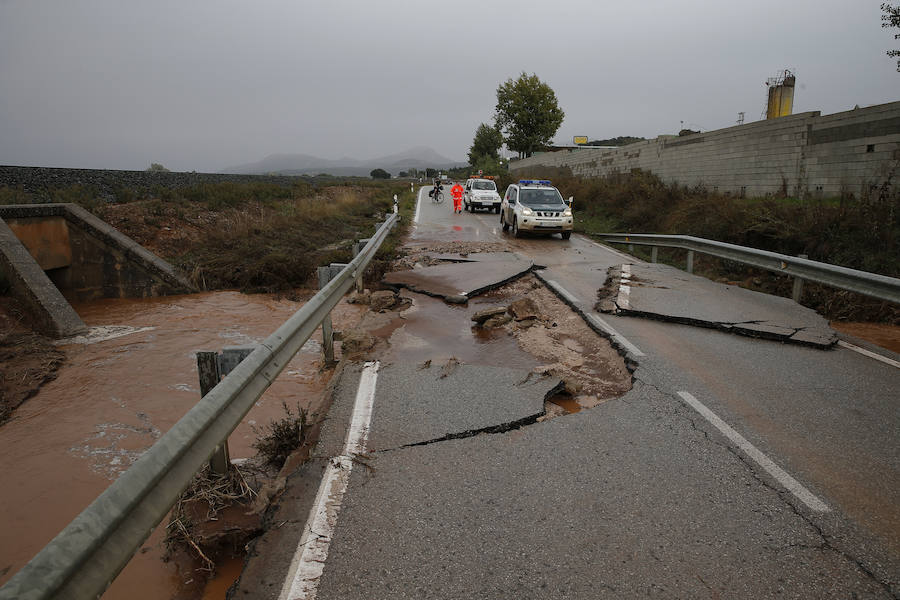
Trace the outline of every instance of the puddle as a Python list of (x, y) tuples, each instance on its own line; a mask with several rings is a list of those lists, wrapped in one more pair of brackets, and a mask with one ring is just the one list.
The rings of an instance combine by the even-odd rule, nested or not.
[(548, 399), (548, 401), (564, 409), (569, 414), (580, 412), (583, 408), (576, 399), (564, 394), (558, 394)]
[(419, 362), (429, 359), (436, 363), (448, 360), (453, 356), (462, 363), (489, 366), (531, 369), (542, 363), (519, 348), (516, 338), (504, 329), (489, 331), (475, 327), (470, 317), (479, 310), (502, 303), (502, 293), (488, 300), (482, 297), (473, 299), (466, 305), (449, 305), (440, 299), (413, 292), (404, 291), (401, 295), (412, 299), (414, 305), (399, 314), (387, 325), (371, 331), (372, 335), (387, 340), (389, 345), (384, 360)]
[(239, 577), (243, 569), (244, 557), (239, 557), (226, 560), (216, 566), (216, 573), (214, 577), (208, 581), (204, 589), (202, 600), (225, 600), (228, 589)]
[[(4, 492), (0, 497), (0, 574), (1, 586), (199, 400), (196, 352), (263, 340), (303, 304), (263, 295), (246, 295), (235, 292), (216, 292), (185, 296), (143, 299), (110, 299), (74, 306), (88, 326), (102, 325), (145, 330), (93, 344), (73, 344), (60, 347), (68, 356), (56, 379), (42, 387), (38, 394), (24, 403), (0, 430), (0, 469), (4, 474)], [(232, 458), (251, 457), (256, 436), (251, 423), (262, 426), (283, 415), (282, 402), (305, 407), (318, 403), (331, 371), (321, 371), (320, 343), (310, 340), (252, 409), (228, 440)], [(103, 596), (104, 600), (173, 598), (181, 583), (174, 565), (163, 563), (159, 528)], [(332, 314), (337, 330), (355, 325), (365, 308), (341, 303)]]

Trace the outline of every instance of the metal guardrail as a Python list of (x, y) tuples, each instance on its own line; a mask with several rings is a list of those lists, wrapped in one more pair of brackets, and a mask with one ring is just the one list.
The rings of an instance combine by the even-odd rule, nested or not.
[(656, 247), (670, 247), (688, 250), (686, 271), (693, 272), (693, 253), (697, 252), (753, 266), (774, 272), (795, 277), (794, 300), (798, 300), (803, 287), (796, 282), (811, 281), (900, 304), (900, 279), (810, 260), (805, 257), (796, 257), (690, 236), (676, 235), (597, 233), (590, 235), (611, 243), (653, 246), (652, 262), (656, 262)]
[(165, 434), (105, 491), (0, 589), (0, 599), (28, 600), (70, 598), (97, 598), (129, 561), (136, 550), (168, 512), (195, 474), (209, 459), (215, 449), (241, 421), (244, 416), (360, 276), (399, 217), (392, 213), (356, 257), (333, 279), (263, 342)]

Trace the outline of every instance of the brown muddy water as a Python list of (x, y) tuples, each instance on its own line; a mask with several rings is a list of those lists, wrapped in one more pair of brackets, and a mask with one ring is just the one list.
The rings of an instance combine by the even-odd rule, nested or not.
[[(198, 401), (200, 397), (195, 352), (254, 344), (266, 338), (303, 304), (263, 295), (246, 295), (236, 292), (215, 292), (185, 296), (145, 299), (112, 299), (74, 306), (88, 326), (118, 325), (149, 329), (94, 344), (63, 346), (68, 358), (57, 378), (19, 408), (10, 421), (0, 428), (0, 470), (4, 475), (4, 490), (0, 498), (0, 586), (13, 575)], [(228, 439), (232, 458), (253, 456), (254, 426), (261, 427), (284, 414), (282, 403), (316, 410), (331, 371), (322, 369), (320, 332), (310, 339)], [(163, 562), (162, 523), (102, 597), (106, 599), (153, 600), (173, 597), (183, 582), (173, 564)], [(336, 330), (353, 326), (366, 308), (341, 303), (333, 313)], [(239, 562), (213, 583), (206, 598), (224, 598), (222, 593), (239, 573)]]

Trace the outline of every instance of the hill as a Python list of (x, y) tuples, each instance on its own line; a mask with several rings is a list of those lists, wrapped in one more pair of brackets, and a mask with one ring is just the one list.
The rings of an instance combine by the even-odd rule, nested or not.
[(326, 159), (306, 154), (276, 154), (270, 155), (257, 162), (227, 168), (221, 172), (231, 174), (260, 174), (275, 173), (283, 175), (296, 175), (326, 173), (343, 176), (368, 176), (370, 171), (375, 168), (382, 168), (393, 175), (410, 168), (423, 169), (429, 167), (443, 169), (461, 165), (463, 161), (455, 161), (439, 154), (432, 149), (424, 146), (417, 146), (399, 153), (363, 160), (347, 157), (336, 159)]

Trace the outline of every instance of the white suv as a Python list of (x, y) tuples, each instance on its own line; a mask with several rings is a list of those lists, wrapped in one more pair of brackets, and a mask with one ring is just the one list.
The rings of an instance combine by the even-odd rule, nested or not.
[(484, 177), (474, 177), (467, 179), (464, 190), (464, 204), (467, 211), (474, 212), (478, 208), (486, 208), (497, 213), (500, 213), (501, 200), (495, 183), (492, 178)]
[(574, 228), (571, 206), (572, 196), (566, 204), (559, 191), (547, 180), (521, 180), (516, 184), (511, 184), (507, 189), (501, 205), (500, 220), (503, 231), (508, 231), (511, 226), (515, 237), (520, 237), (523, 231), (546, 233), (560, 233), (563, 239), (569, 239)]

